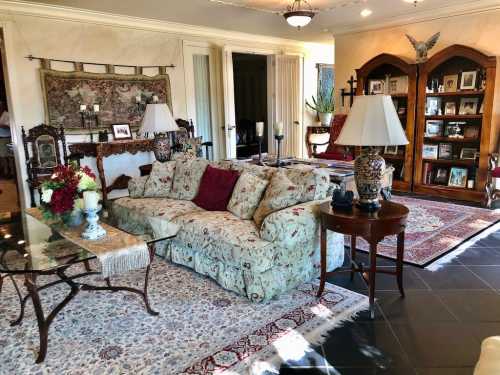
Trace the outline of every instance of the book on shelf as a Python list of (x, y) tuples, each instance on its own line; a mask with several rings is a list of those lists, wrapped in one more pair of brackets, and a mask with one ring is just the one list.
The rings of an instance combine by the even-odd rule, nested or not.
[(432, 170), (432, 168), (431, 163), (427, 162), (423, 163), (422, 178), (424, 184), (431, 184)]

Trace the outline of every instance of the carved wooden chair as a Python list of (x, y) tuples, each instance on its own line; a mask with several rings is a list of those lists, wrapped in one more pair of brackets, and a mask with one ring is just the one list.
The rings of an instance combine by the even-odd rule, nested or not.
[[(312, 156), (316, 158), (334, 160), (344, 160), (349, 161), (354, 159), (354, 156), (347, 147), (343, 146), (337, 145), (335, 143), (343, 127), (347, 117), (347, 115), (339, 114), (333, 117), (330, 129), (329, 136), (323, 133), (315, 134), (311, 134), (311, 139), (308, 140), (312, 146)], [(321, 153), (317, 153), (317, 147), (327, 145), (326, 151)]]
[(68, 160), (66, 148), (66, 141), (63, 127), (58, 128), (42, 124), (28, 130), (28, 135), (22, 126), (22, 137), (26, 161), (27, 171), (28, 177), (27, 181), (30, 191), (31, 207), (36, 207), (35, 194), (35, 189), (41, 194), (40, 186), (42, 182), (49, 178), (52, 174), (56, 166), (66, 164)]

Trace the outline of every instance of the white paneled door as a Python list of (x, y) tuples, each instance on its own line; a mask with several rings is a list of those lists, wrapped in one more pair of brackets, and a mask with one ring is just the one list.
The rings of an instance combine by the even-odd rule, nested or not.
[(226, 148), (226, 157), (229, 159), (236, 158), (236, 122), (235, 109), (234, 86), (233, 63), (232, 52), (233, 54), (233, 49), (229, 47), (223, 47), (222, 52), (222, 69), (224, 104), (224, 129)]

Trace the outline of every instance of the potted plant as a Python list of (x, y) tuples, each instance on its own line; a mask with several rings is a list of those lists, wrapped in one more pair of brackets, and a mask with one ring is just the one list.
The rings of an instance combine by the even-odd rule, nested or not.
[(334, 110), (334, 90), (333, 87), (328, 95), (324, 95), (320, 90), (317, 100), (313, 95), (312, 100), (312, 104), (306, 100), (306, 106), (312, 110), (317, 112), (319, 120), (323, 126), (330, 126), (331, 121)]

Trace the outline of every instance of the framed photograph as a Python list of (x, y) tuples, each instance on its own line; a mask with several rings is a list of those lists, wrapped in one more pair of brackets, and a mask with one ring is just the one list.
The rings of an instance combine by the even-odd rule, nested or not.
[(458, 75), (444, 75), (443, 80), (444, 92), (456, 92), (458, 87)]
[(467, 138), (472, 138), (476, 139), (480, 137), (479, 136), (480, 131), (479, 126), (467, 125), (466, 125), (464, 129), (464, 137)]
[(398, 77), (393, 77), (389, 78), (389, 93), (390, 95), (395, 94), (404, 94), (408, 93), (408, 76), (400, 76)]
[(461, 77), (460, 89), (463, 90), (474, 90), (476, 87), (477, 71), (465, 71), (467, 72), (462, 72)]
[(465, 148), (465, 147), (461, 149), (460, 155), (460, 159), (475, 159), (477, 151), (478, 151), (477, 148)]
[(425, 114), (428, 115), (438, 115), (441, 109), (441, 98), (439, 97), (427, 97), (426, 102), (426, 110)]
[(438, 155), (439, 159), (452, 159), (452, 144), (450, 143), (440, 143), (439, 146), (439, 153)]
[(463, 128), (466, 124), (466, 122), (461, 121), (458, 121), (454, 122), (449, 122), (445, 125), (444, 130), (444, 135), (445, 137), (458, 138), (463, 137)]
[(445, 103), (445, 107), (444, 114), (447, 115), (456, 115), (456, 103), (454, 102), (447, 102)]
[(468, 170), (465, 168), (455, 167), (451, 167), (448, 182), (448, 186), (465, 188), (467, 185), (467, 180)]
[(438, 145), (436, 145), (424, 144), (423, 146), (422, 157), (425, 159), (438, 159)]
[(42, 135), (37, 138), (33, 145), (36, 147), (36, 153), (38, 161), (38, 166), (42, 168), (50, 168), (54, 167), (58, 164), (57, 157), (56, 149), (57, 145), (53, 137), (49, 135)]
[(384, 94), (385, 92), (385, 81), (383, 80), (377, 79), (375, 80), (369, 80), (369, 94)]
[(398, 146), (385, 146), (384, 150), (384, 154), (397, 155), (398, 151)]
[(443, 120), (427, 120), (426, 122), (425, 137), (435, 137), (440, 136), (442, 135), (443, 127)]
[(132, 139), (132, 134), (130, 126), (130, 124), (126, 123), (124, 124), (111, 124), (112, 128), (113, 136), (115, 140), (121, 140)]
[(479, 98), (461, 98), (460, 105), (459, 114), (462, 115), (473, 115), (477, 114), (478, 104)]
[(434, 179), (434, 183), (437, 184), (446, 185), (448, 182), (448, 169), (446, 168), (438, 168), (436, 171)]

